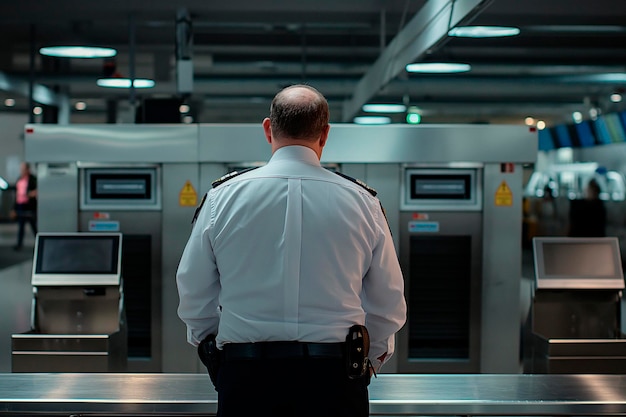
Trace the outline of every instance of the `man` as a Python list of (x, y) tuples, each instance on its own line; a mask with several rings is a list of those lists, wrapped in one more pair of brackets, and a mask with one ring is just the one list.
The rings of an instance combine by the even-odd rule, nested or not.
[(20, 167), (20, 177), (16, 183), (16, 198), (13, 210), (11, 214), (12, 218), (17, 219), (18, 225), (17, 245), (12, 249), (17, 250), (22, 249), (25, 229), (25, 224), (27, 221), (30, 225), (34, 235), (37, 234), (36, 216), (37, 202), (37, 179), (31, 172), (28, 164), (23, 162)]
[(363, 377), (349, 379), (346, 361), (346, 337), (352, 325), (366, 325), (371, 341), (369, 357), (376, 371), (394, 352), (394, 335), (405, 322), (406, 314), (402, 276), (389, 228), (380, 203), (372, 190), (323, 168), (319, 162), (330, 130), (328, 105), (324, 97), (311, 86), (295, 85), (278, 92), (271, 105), (270, 116), (263, 121), (265, 136), (272, 149), (272, 158), (266, 166), (217, 181), (204, 198), (179, 265), (177, 279), (180, 301), (178, 313), (187, 326), (189, 343), (197, 346), (208, 334), (217, 334), (217, 345), (223, 352), (216, 384), (218, 395), (218, 415), (226, 417), (262, 414), (276, 416), (368, 416), (369, 412), (367, 387), (370, 380), (369, 369)]

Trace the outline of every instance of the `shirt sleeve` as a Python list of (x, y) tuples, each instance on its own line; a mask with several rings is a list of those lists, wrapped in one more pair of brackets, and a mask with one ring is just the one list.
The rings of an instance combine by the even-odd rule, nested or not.
[(362, 304), (366, 314), (365, 324), (370, 336), (370, 351), (368, 356), (377, 371), (391, 356), (394, 352), (394, 335), (404, 324), (406, 320), (406, 302), (404, 296), (404, 281), (388, 224), (380, 207), (377, 225), (379, 232), (379, 238), (373, 249), (373, 255), (370, 267), (363, 281), (363, 299)]
[(176, 277), (179, 296), (178, 315), (187, 327), (187, 341), (196, 347), (207, 335), (217, 333), (220, 315), (219, 302), (220, 281), (215, 259), (209, 237), (209, 231), (211, 216), (210, 203), (203, 205), (193, 227), (190, 237), (183, 252), (177, 271)]

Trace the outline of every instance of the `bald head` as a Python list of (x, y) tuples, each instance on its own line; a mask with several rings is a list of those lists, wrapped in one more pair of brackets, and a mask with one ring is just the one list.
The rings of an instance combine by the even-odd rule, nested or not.
[(327, 128), (329, 121), (329, 114), (328, 103), (322, 94), (314, 88), (306, 85), (294, 85), (281, 90), (273, 99), (270, 110), (270, 117), (272, 134), (277, 139), (315, 140), (319, 138)]

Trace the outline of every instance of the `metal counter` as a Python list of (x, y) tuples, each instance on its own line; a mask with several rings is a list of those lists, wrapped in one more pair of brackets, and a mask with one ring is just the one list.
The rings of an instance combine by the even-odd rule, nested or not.
[[(370, 415), (609, 415), (626, 414), (626, 375), (393, 375), (389, 374), (373, 379), (370, 389)], [(38, 414), (43, 415), (91, 415), (215, 415), (217, 406), (217, 396), (207, 376), (199, 374), (0, 374), (0, 415)], [(262, 403), (259, 408), (262, 415)]]

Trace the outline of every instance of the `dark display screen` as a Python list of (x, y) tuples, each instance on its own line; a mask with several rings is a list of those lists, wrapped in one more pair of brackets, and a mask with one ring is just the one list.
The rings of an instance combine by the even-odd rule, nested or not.
[(39, 235), (38, 240), (36, 267), (36, 273), (41, 274), (114, 274), (118, 273), (119, 236), (47, 236)]
[(152, 183), (151, 185), (152, 178), (150, 174), (146, 173), (139, 173), (135, 174), (129, 173), (120, 174), (102, 173), (97, 174), (93, 173), (89, 176), (90, 186), (90, 199), (94, 200), (111, 199), (118, 199), (149, 200), (152, 198), (151, 191)]
[(597, 278), (611, 278), (617, 276), (618, 272), (615, 262), (613, 249), (610, 243), (565, 243), (561, 242), (555, 243), (547, 242), (543, 242), (544, 278), (549, 279), (568, 277)]
[(411, 188), (411, 193), (410, 198), (415, 200), (432, 199), (442, 199), (469, 200), (471, 197), (471, 176), (462, 174), (450, 175), (426, 174), (413, 174), (410, 176)]

